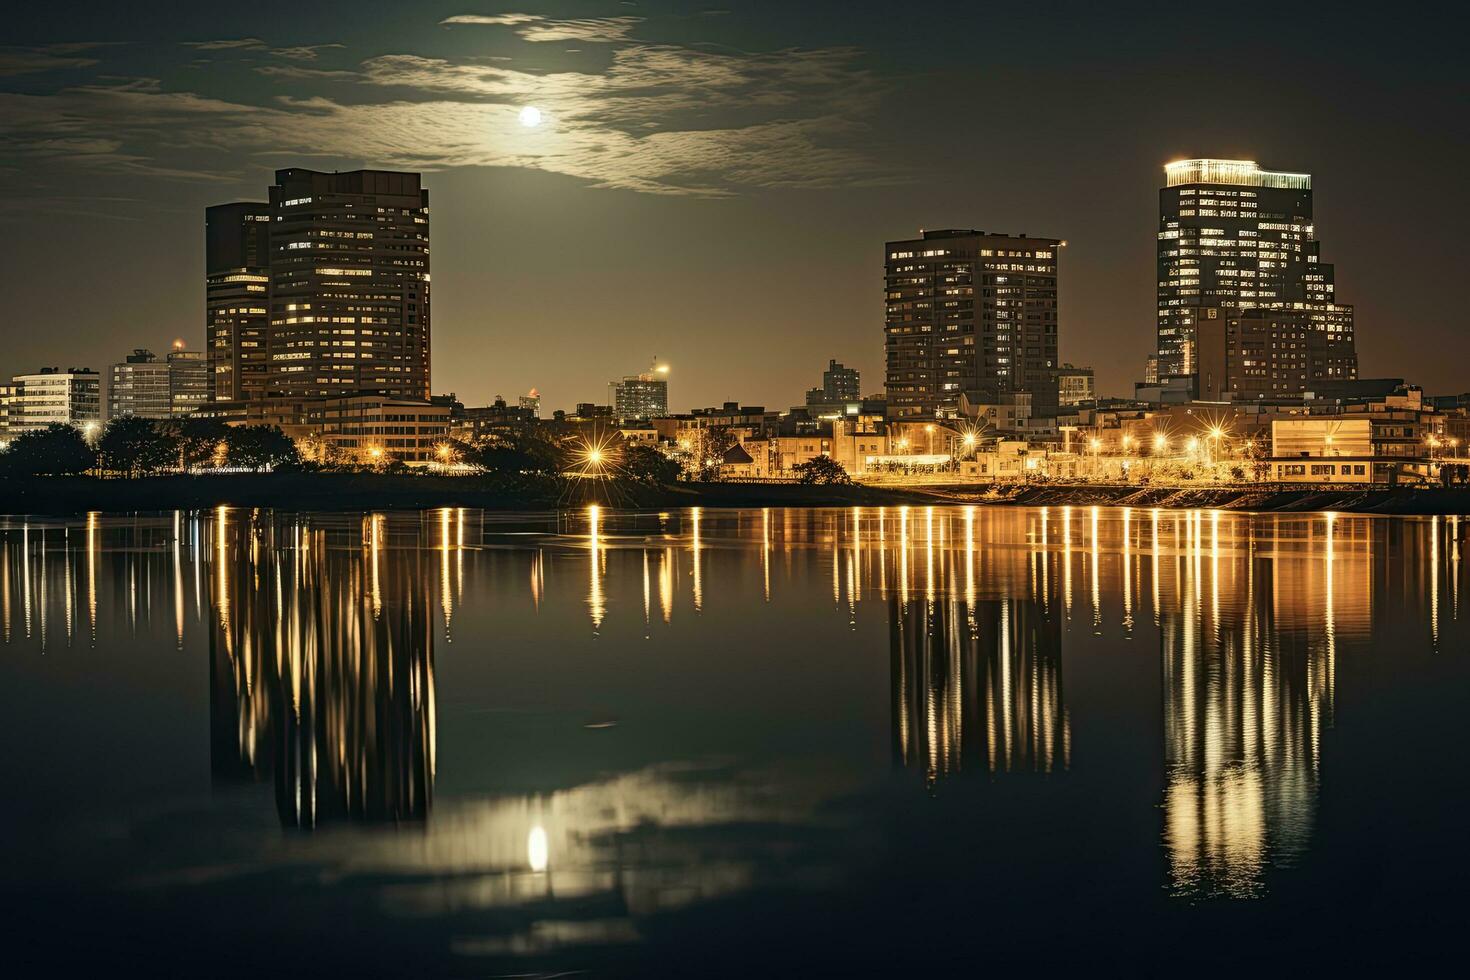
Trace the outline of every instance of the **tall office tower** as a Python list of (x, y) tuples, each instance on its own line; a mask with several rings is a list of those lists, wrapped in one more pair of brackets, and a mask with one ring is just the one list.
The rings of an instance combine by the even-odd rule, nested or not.
[(268, 312), (267, 308), (270, 216), (267, 204), (239, 202), (206, 208), (206, 343), (210, 400), (223, 401), (257, 399), (264, 395), (266, 381)]
[(627, 376), (610, 383), (613, 417), (619, 421), (644, 420), (668, 415), (668, 384), (665, 375), (667, 368), (657, 368), (652, 372)]
[(430, 391), (430, 297), (428, 192), (420, 186), (420, 174), (365, 170), (331, 174), (287, 168), (276, 172), (276, 184), (270, 188), (269, 393), (289, 396), (333, 395), (368, 389), (399, 397), (427, 398)]
[[(1313, 380), (1337, 380), (1356, 377), (1352, 307), (1335, 303), (1334, 267), (1320, 261), (1320, 244), (1314, 237), (1311, 175), (1262, 170), (1253, 161), (1197, 159), (1167, 164), (1160, 196), (1158, 247), (1156, 380), (1161, 385), (1186, 385), (1199, 398), (1202, 386), (1215, 391), (1230, 391), (1229, 378), (1201, 379), (1200, 322), (1213, 310), (1241, 311), (1256, 308), (1293, 314), (1339, 353), (1325, 360), (1332, 372), (1323, 378), (1278, 377), (1274, 387), (1285, 392), (1307, 390)], [(1285, 383), (1303, 381), (1306, 387)]]
[(888, 413), (891, 418), (952, 418), (960, 414), (960, 396), (968, 394), (970, 402), (995, 402), (1004, 392), (1029, 391), (1035, 407), (1056, 406), (1057, 328), (1057, 240), (959, 230), (925, 231), (919, 240), (887, 242), (885, 343)]
[(160, 360), (148, 349), (140, 348), (125, 356), (125, 361), (111, 365), (108, 392), (108, 419), (114, 419), (130, 415), (150, 419), (165, 419), (171, 415), (169, 364)]
[(88, 429), (95, 428), (101, 421), (101, 383), (99, 373), (87, 368), (70, 368), (64, 371), (54, 367), (40, 369), (38, 373), (13, 376), (8, 414), (8, 435), (13, 436), (43, 429), (52, 424), (69, 424)]
[(185, 350), (180, 343), (167, 356), (169, 387), (169, 414), (173, 416), (187, 415), (201, 408), (210, 400), (209, 383), (211, 375), (204, 351)]

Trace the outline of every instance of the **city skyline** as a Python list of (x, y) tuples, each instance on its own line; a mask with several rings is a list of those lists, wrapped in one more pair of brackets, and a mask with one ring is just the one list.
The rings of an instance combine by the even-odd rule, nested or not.
[[(1404, 376), (1436, 392), (1457, 391), (1465, 346), (1450, 285), (1438, 279), (1406, 296), (1398, 283), (1421, 276), (1422, 256), (1453, 253), (1452, 223), (1417, 221), (1401, 206), (1404, 182), (1432, 187), (1448, 212), (1463, 198), (1450, 134), (1429, 124), (1449, 111), (1446, 61), (1422, 56), (1371, 87), (1336, 61), (1423, 40), (1351, 17), (1313, 28), (1335, 51), (1305, 88), (1254, 77), (1241, 66), (1268, 65), (1283, 43), (1259, 32), (1247, 59), (1184, 58), (1170, 44), (1198, 32), (1206, 15), (1175, 14), (1167, 25), (1141, 11), (996, 12), (941, 8), (895, 35), (878, 8), (752, 9), (720, 16), (658, 4), (529, 5), (526, 11), (469, 3), (378, 8), (349, 24), (325, 9), (278, 17), (276, 7), (224, 15), (168, 5), (127, 19), (100, 9), (82, 39), (46, 11), (25, 11), (1, 62), (6, 141), (17, 151), (3, 220), (13, 229), (16, 321), (37, 324), (10, 346), (1, 374), (55, 363), (58, 344), (98, 370), (135, 346), (160, 347), (177, 337), (203, 348), (199, 212), (207, 205), (255, 197), (277, 167), (422, 170), (438, 201), (434, 387), (475, 404), (536, 387), (554, 407), (599, 398), (609, 375), (634, 371), (656, 349), (672, 367), (674, 410), (734, 399), (772, 405), (799, 404), (813, 367), (837, 357), (875, 383), (882, 375), (882, 302), (872, 283), (880, 246), (930, 227), (976, 227), (1066, 238), (1061, 361), (1096, 367), (1098, 394), (1127, 395), (1154, 340), (1154, 210), (1162, 164), (1185, 157), (1245, 158), (1313, 173), (1320, 196), (1317, 222), (1357, 312), (1362, 376)], [(66, 290), (77, 254), (109, 255), (86, 275), (95, 289)], [(1017, 44), (946, 45), (935, 39), (967, 27)], [(1255, 26), (1305, 27), (1306, 13), (1235, 15)], [(566, 337), (585, 358), (549, 358), (545, 333)], [(1104, 51), (1089, 44), (1100, 21), (1127, 26)], [(1023, 153), (975, 155), (979, 142), (999, 137)], [(983, 83), (963, 98), (948, 89), (968, 71)], [(1129, 51), (1146, 43), (1154, 61), (1139, 69)], [(525, 107), (539, 107), (539, 126), (522, 124)], [(774, 366), (762, 346), (784, 347)]]

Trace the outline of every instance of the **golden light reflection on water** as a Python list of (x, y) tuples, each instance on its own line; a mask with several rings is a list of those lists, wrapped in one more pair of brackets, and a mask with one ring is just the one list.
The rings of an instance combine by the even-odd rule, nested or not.
[[(273, 782), (281, 821), (305, 828), (333, 820), (422, 821), (430, 815), (437, 750), (434, 638), (465, 630), (465, 586), (488, 568), (515, 569), (499, 602), (522, 603), (530, 615), (566, 615), (610, 637), (626, 630), (657, 641), (702, 611), (707, 619), (816, 600), (805, 616), (840, 616), (843, 629), (887, 624), (891, 759), (937, 794), (966, 771), (1002, 780), (1024, 772), (1065, 780), (1087, 738), (1074, 724), (1078, 643), (1093, 633), (1127, 639), (1158, 664), (1162, 766), (1159, 826), (1169, 891), (1184, 898), (1261, 896), (1271, 869), (1292, 866), (1310, 847), (1324, 778), (1324, 740), (1335, 719), (1338, 656), (1405, 640), (1374, 638), (1380, 604), (1411, 601), (1424, 611), (1425, 642), (1442, 644), (1458, 619), (1463, 523), (1455, 518), (1392, 521), (1336, 515), (1245, 517), (1218, 512), (873, 507), (838, 511), (708, 511), (636, 516), (595, 509), (562, 517), (555, 526), (500, 536), (482, 513), (448, 508), (419, 515), (295, 518), (235, 509), (118, 520), (89, 514), (82, 525), (19, 521), (0, 525), (0, 618), (7, 647), (56, 654), (162, 611), (164, 634), (183, 651), (208, 636), (212, 766), (217, 780)], [(640, 770), (555, 793), (462, 806), (416, 859), (443, 864), (472, 859), (497, 869), (474, 900), (512, 901), (536, 874), (562, 894), (617, 888), (651, 905), (677, 901), (674, 888), (620, 872), (595, 835), (645, 819), (732, 820), (768, 812), (754, 789), (710, 789), (663, 772)], [(748, 866), (706, 866), (680, 894), (719, 894), (749, 879)], [(1073, 599), (1092, 607), (1071, 621)], [(69, 627), (85, 615), (87, 636)]]

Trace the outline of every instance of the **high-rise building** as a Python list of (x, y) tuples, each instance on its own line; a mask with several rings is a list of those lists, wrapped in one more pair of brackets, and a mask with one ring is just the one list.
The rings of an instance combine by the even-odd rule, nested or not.
[(610, 384), (614, 418), (621, 422), (662, 417), (668, 415), (668, 395), (667, 368), (659, 367), (650, 372), (627, 376)]
[(8, 417), (8, 435), (13, 436), (43, 429), (52, 424), (69, 424), (84, 428), (93, 428), (101, 422), (101, 380), (97, 372), (87, 368), (70, 368), (64, 371), (54, 367), (40, 369), (37, 373), (13, 376)]
[(828, 403), (855, 401), (861, 400), (860, 375), (857, 369), (848, 368), (834, 360), (829, 360), (828, 368), (822, 375), (821, 401)]
[(1009, 392), (1029, 391), (1036, 407), (1055, 406), (1058, 329), (1057, 256), (1060, 240), (986, 233), (972, 230), (924, 231), (920, 239), (887, 242), (885, 257), (886, 295), (885, 337), (887, 410), (890, 418), (951, 418), (960, 415), (960, 396), (970, 394), (970, 403), (991, 403)]
[(167, 356), (169, 384), (169, 415), (182, 416), (196, 411), (210, 401), (209, 384), (211, 375), (205, 352), (187, 350), (177, 343)]
[(270, 265), (267, 393), (293, 397), (341, 394), (369, 389), (394, 397), (428, 398), (430, 387), (430, 293), (428, 192), (421, 187), (420, 174), (367, 170), (330, 174), (295, 168), (277, 171), (275, 185), (270, 188)]
[(206, 340), (209, 399), (223, 401), (258, 399), (264, 395), (268, 360), (267, 350), (270, 218), (268, 204), (240, 202), (206, 208)]
[(1220, 325), (1211, 322), (1234, 311), (1261, 310), (1288, 316), (1323, 335), (1313, 340), (1327, 352), (1315, 361), (1327, 373), (1317, 376), (1294, 367), (1264, 365), (1236, 350), (1236, 358), (1252, 380), (1251, 387), (1280, 394), (1308, 390), (1314, 382), (1355, 379), (1357, 370), (1352, 307), (1336, 303), (1333, 266), (1320, 261), (1320, 244), (1315, 237), (1311, 175), (1263, 170), (1254, 161), (1198, 159), (1167, 164), (1160, 199), (1158, 242), (1157, 321), (1158, 348), (1151, 364), (1156, 384), (1188, 387), (1196, 398), (1208, 392), (1244, 395), (1246, 387), (1223, 376), (1204, 378), (1206, 354), (1201, 345), (1202, 332)]
[(125, 356), (125, 361), (111, 365), (108, 390), (108, 418), (112, 419), (128, 416), (153, 419), (166, 419), (172, 414), (170, 392), (169, 363), (159, 360), (151, 350), (140, 348)]

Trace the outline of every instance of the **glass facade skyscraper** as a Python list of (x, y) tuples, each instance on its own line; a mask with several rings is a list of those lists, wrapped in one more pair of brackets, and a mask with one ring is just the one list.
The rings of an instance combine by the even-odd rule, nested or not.
[[(1310, 174), (1263, 170), (1254, 161), (1195, 159), (1166, 164), (1159, 209), (1157, 303), (1157, 349), (1148, 372), (1157, 384), (1189, 386), (1196, 397), (1223, 397), (1296, 392), (1307, 390), (1314, 381), (1356, 378), (1352, 307), (1336, 304), (1333, 265), (1322, 262), (1313, 217), (1312, 179)], [(1204, 320), (1252, 310), (1268, 311), (1274, 323), (1287, 318), (1318, 334), (1312, 340), (1326, 352), (1314, 360), (1322, 366), (1319, 372), (1277, 368), (1251, 357), (1244, 349), (1230, 350), (1228, 335), (1219, 350), (1205, 350)], [(1229, 363), (1235, 366), (1234, 374), (1218, 373)], [(1250, 377), (1249, 385), (1240, 384), (1241, 377)]]

